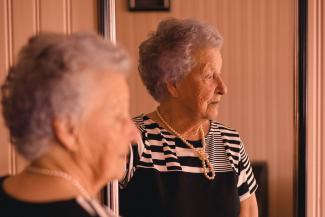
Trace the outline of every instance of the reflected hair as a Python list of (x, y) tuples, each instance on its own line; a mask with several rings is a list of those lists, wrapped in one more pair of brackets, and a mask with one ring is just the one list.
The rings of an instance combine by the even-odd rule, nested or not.
[(150, 35), (148, 39), (142, 42), (139, 48), (139, 70), (140, 76), (146, 88), (154, 99), (159, 102), (167, 96), (169, 95), (166, 86), (166, 82), (170, 82), (174, 84), (185, 76), (195, 67), (196, 63), (193, 56), (196, 51), (207, 48), (221, 48), (223, 41), (222, 37), (216, 28), (211, 25), (200, 21), (189, 19), (182, 20), (174, 18), (167, 18), (159, 23), (157, 30)]
[(51, 144), (55, 141), (55, 137), (52, 126), (54, 118), (59, 117), (68, 117), (74, 120), (77, 118), (86, 106), (87, 102), (87, 92), (91, 91), (89, 76), (94, 76), (94, 73), (102, 73), (103, 77), (107, 73), (127, 73), (129, 66), (129, 59), (124, 51), (98, 36), (90, 33), (77, 33), (68, 35), (49, 33), (43, 33), (29, 39), (28, 43), (20, 51), (17, 62), (10, 68), (4, 83), (1, 88), (2, 94), (2, 102), (4, 119), (10, 133), (11, 141), (15, 146), (18, 152), (24, 156), (27, 160), (34, 160), (46, 152)]

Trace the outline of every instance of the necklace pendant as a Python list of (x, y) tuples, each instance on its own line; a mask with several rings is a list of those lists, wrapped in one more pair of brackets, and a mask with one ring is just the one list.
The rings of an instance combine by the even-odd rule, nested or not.
[(196, 148), (195, 150), (200, 160), (203, 161), (203, 162), (208, 160), (208, 155), (203, 148)]

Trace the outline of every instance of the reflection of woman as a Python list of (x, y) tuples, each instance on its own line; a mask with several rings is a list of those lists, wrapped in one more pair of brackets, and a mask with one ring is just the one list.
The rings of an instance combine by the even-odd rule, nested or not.
[(17, 149), (23, 156), (32, 162), (23, 172), (15, 176), (0, 178), (0, 216), (76, 216), (80, 217), (93, 216), (112, 216), (99, 205), (94, 198), (101, 188), (110, 180), (121, 178), (124, 172), (125, 164), (125, 159), (131, 139), (137, 130), (129, 118), (128, 109), (128, 89), (124, 72), (127, 68), (128, 62), (124, 52), (96, 36), (89, 34), (75, 34), (68, 36), (53, 34), (43, 34), (30, 39), (28, 44), (21, 51), (18, 61), (11, 70), (2, 88), (3, 97), (2, 101), (4, 117), (11, 134), (13, 143)]
[(125, 189), (121, 191), (122, 216), (201, 217), (219, 216), (217, 217), (257, 216), (257, 206), (254, 192), (257, 186), (246, 152), (237, 132), (221, 124), (216, 121), (220, 102), (227, 89), (221, 77), (222, 58), (220, 52), (222, 41), (221, 37), (215, 29), (207, 24), (192, 20), (167, 19), (160, 23), (157, 30), (145, 41), (140, 45), (140, 75), (149, 92), (159, 104), (157, 110), (151, 113), (139, 116), (134, 119), (142, 134), (142, 140), (133, 148), (128, 173), (123, 183)]

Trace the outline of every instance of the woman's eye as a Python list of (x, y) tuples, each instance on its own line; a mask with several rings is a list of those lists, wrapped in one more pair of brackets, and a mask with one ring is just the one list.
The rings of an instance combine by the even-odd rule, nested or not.
[(214, 78), (213, 74), (210, 74), (206, 76), (206, 79), (210, 79), (209, 80)]

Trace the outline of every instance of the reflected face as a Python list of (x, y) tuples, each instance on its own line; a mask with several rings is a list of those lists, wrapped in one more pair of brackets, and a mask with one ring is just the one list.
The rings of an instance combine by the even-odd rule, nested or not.
[(105, 180), (120, 179), (124, 174), (126, 162), (126, 157), (129, 151), (129, 147), (131, 143), (135, 138), (137, 134), (137, 131), (129, 115), (129, 95), (127, 83), (124, 75), (112, 74), (105, 77), (98, 77), (96, 78), (94, 87), (89, 97), (89, 103), (86, 107), (80, 122), (79, 141), (82, 153), (86, 161), (90, 163), (90, 167), (95, 171), (95, 175), (99, 178), (105, 178)]
[(219, 50), (214, 48), (200, 50), (194, 54), (197, 64), (190, 73), (179, 82), (176, 85), (179, 95), (178, 99), (180, 103), (196, 117), (200, 119), (216, 120), (218, 113), (220, 102), (223, 95), (227, 92), (227, 88), (221, 77), (222, 57)]

